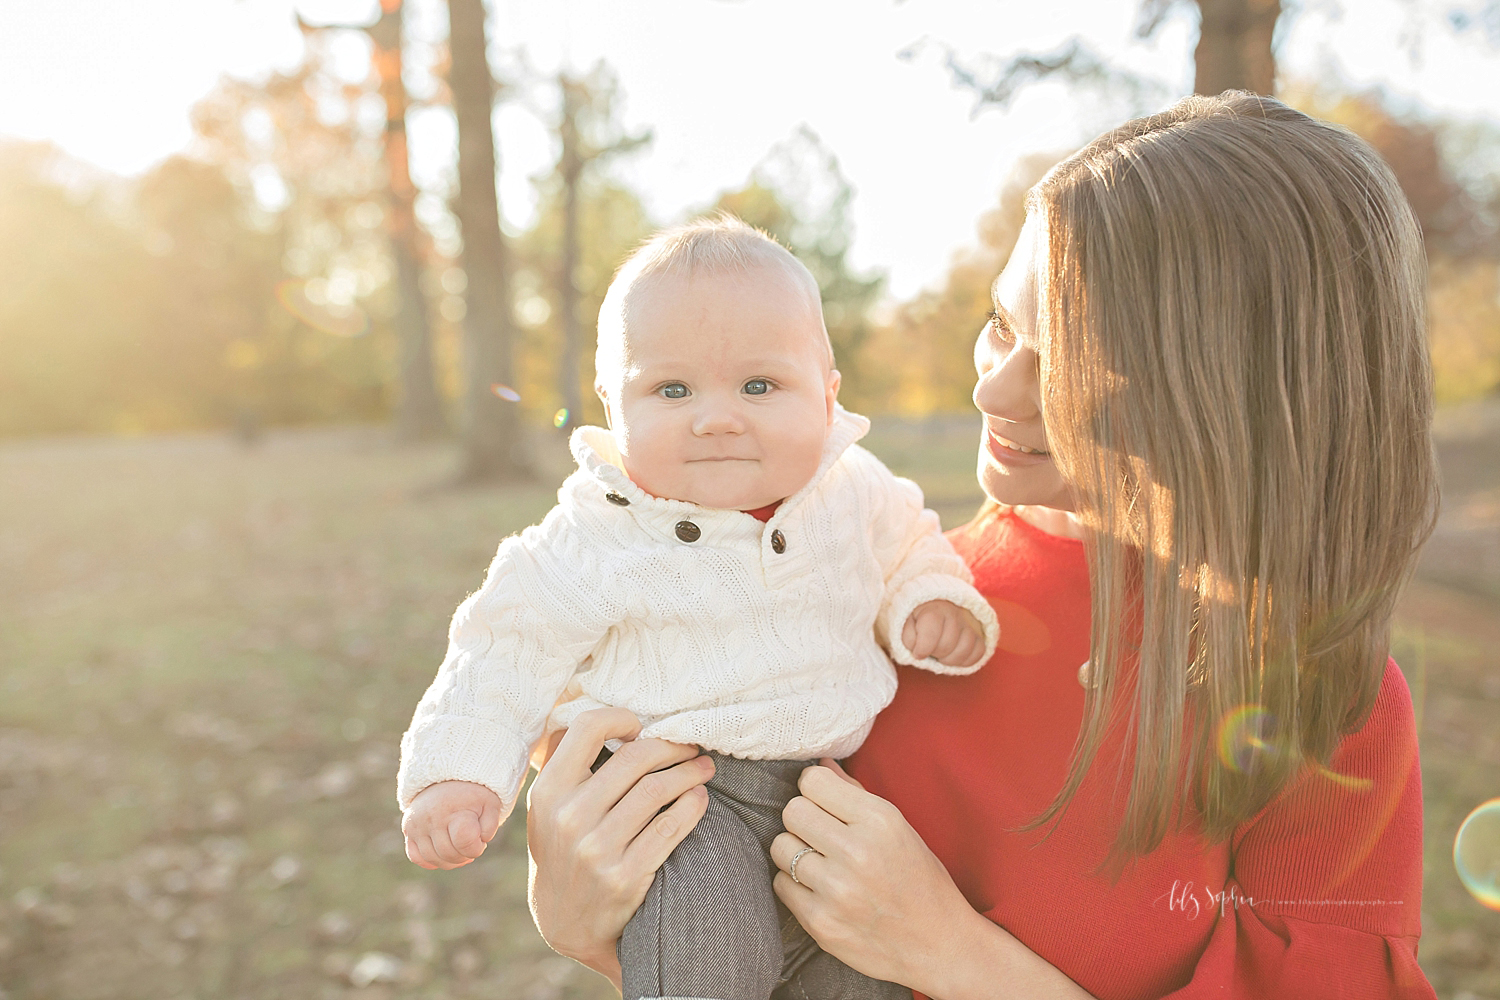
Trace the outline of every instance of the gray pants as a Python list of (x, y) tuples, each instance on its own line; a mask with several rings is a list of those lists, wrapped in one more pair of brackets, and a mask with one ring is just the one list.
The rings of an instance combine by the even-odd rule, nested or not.
[(624, 930), (617, 950), (623, 973), (623, 1000), (662, 997), (730, 1000), (912, 1000), (908, 988), (870, 979), (822, 951), (771, 890), (774, 871), (768, 854), (771, 841), (783, 830), (781, 810), (797, 792), (797, 778), (810, 761), (741, 760), (711, 752), (717, 772), (708, 784), (709, 804), (705, 816), (660, 868), (645, 899)]

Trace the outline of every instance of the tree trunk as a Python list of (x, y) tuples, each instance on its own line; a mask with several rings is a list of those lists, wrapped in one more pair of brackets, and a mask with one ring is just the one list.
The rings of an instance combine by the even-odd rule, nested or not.
[(468, 481), (519, 481), (531, 478), (531, 470), (516, 401), (503, 397), (512, 394), (514, 325), (510, 285), (510, 267), (501, 228), (496, 183), (496, 156), (492, 125), (494, 83), (487, 60), (484, 0), (448, 0), (450, 27), (450, 89), (458, 128), (459, 190), (455, 205), (463, 242), (462, 260), (467, 277), (464, 341), (465, 350), (463, 460), (461, 478)]
[(1276, 22), (1281, 12), (1281, 0), (1197, 0), (1200, 11), (1200, 36), (1195, 53), (1195, 93), (1214, 96), (1228, 89), (1242, 89), (1269, 96), (1274, 91), (1275, 63), (1272, 44)]
[(435, 383), (427, 302), (421, 286), (421, 258), (414, 212), (415, 191), (409, 172), (405, 118), (408, 101), (402, 77), (402, 0), (381, 0), (382, 16), (368, 31), (374, 45), (374, 59), (387, 112), (384, 153), (388, 172), (388, 232), (396, 274), (397, 296), (396, 324), (399, 349), (398, 373), (400, 397), (397, 404), (396, 430), (405, 439), (431, 438), (445, 431), (441, 401)]
[(583, 415), (579, 373), (581, 332), (578, 315), (579, 308), (576, 275), (579, 255), (578, 190), (584, 164), (580, 151), (577, 125), (578, 103), (578, 86), (565, 77), (560, 77), (563, 100), (563, 114), (560, 132), (562, 151), (558, 168), (564, 187), (564, 214), (558, 289), (563, 346), (559, 377), (566, 418), (559, 422), (559, 429), (566, 430), (577, 425)]

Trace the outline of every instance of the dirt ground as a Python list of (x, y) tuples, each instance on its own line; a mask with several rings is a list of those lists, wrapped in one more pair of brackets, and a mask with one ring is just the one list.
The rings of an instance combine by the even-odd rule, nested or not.
[[(396, 447), (377, 429), (277, 432), (249, 450), (217, 436), (60, 440), (0, 444), (0, 939), (0, 1000), (276, 998), (605, 998), (614, 994), (601, 979), (548, 951), (526, 914), (524, 825), (512, 819), (481, 862), (455, 873), (424, 873), (403, 859), (393, 798), (397, 740), (443, 652), (445, 622), (460, 599), (478, 584), (498, 539), (544, 514), (568, 461), (556, 438), (546, 438), (538, 486), (505, 490), (445, 489), (456, 459), (448, 446)], [(1500, 914), (1480, 907), (1456, 880), (1451, 855), (1454, 832), (1467, 811), (1500, 791), (1500, 406), (1445, 414), (1442, 448), (1448, 489), (1443, 523), (1401, 608), (1395, 644), (1420, 711), (1427, 842), (1422, 963), (1444, 1000), (1500, 1000)], [(898, 470), (919, 480), (948, 525), (962, 522), (976, 506), (970, 421), (879, 427), (870, 444)]]

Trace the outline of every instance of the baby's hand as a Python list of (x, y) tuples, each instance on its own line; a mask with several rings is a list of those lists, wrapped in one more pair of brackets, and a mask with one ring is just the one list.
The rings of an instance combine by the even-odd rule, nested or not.
[(409, 860), (426, 869), (452, 869), (468, 864), (481, 855), (499, 828), (501, 805), (499, 797), (487, 787), (473, 782), (452, 780), (434, 783), (418, 793), (403, 814), (402, 831), (406, 839), (406, 853)]
[(918, 606), (908, 618), (902, 630), (902, 641), (916, 660), (931, 656), (948, 666), (967, 667), (976, 664), (983, 654), (985, 645), (983, 628), (973, 615), (953, 603), (943, 600), (933, 600)]

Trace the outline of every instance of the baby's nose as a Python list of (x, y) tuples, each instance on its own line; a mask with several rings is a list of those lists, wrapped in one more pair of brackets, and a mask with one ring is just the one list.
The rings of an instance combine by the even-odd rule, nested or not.
[(730, 405), (717, 405), (709, 404), (701, 408), (695, 418), (693, 430), (696, 434), (705, 435), (743, 432), (743, 421), (736, 408)]

